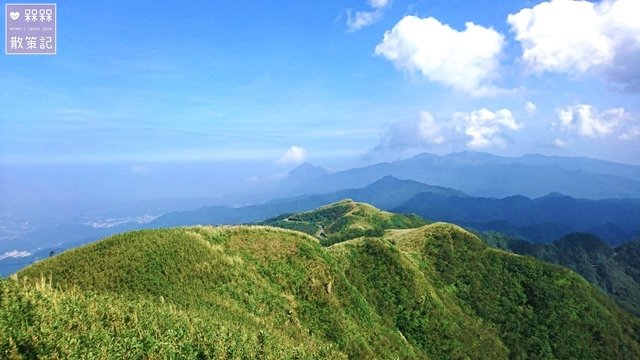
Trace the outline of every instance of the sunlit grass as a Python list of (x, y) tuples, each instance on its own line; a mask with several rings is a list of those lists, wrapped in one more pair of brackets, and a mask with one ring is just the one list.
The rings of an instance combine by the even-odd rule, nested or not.
[[(0, 280), (0, 357), (11, 358), (356, 358), (482, 358), (489, 359), (512, 358), (637, 358), (639, 354), (640, 322), (618, 308), (599, 291), (571, 271), (526, 257), (515, 256), (486, 246), (480, 239), (455, 225), (439, 223), (401, 230), (380, 223), (393, 219), (395, 215), (350, 202), (342, 202), (314, 213), (294, 215), (311, 225), (332, 228), (346, 238), (328, 248), (310, 234), (265, 226), (209, 227), (205, 226), (139, 231), (121, 234), (62, 254), (29, 267), (10, 280)], [(380, 236), (363, 236), (360, 229), (381, 229)], [(417, 224), (400, 219), (400, 227)]]

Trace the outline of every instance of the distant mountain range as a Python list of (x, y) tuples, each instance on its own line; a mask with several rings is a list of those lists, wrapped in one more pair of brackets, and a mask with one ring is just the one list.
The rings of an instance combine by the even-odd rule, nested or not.
[(517, 195), (532, 197), (539, 197), (553, 192), (557, 192), (574, 197), (592, 199), (617, 198), (640, 198), (640, 166), (623, 164), (601, 160), (579, 157), (565, 157), (534, 155), (527, 155), (519, 157), (503, 157), (485, 153), (465, 151), (441, 156), (429, 154), (421, 154), (408, 159), (384, 163), (332, 173), (307, 163), (289, 173), (288, 177), (268, 186), (269, 191), (280, 196), (331, 192), (343, 189), (363, 187), (385, 176), (389, 176), (457, 189), (474, 196), (489, 197), (505, 197)]
[(533, 199), (522, 196), (514, 196), (500, 199), (451, 196), (423, 192), (392, 210), (399, 212), (415, 213), (425, 218), (450, 222), (486, 231), (491, 230), (522, 237), (534, 242), (548, 242), (571, 232), (588, 232), (597, 234), (610, 243), (615, 244), (627, 241), (640, 234), (640, 199), (618, 199), (596, 200), (577, 199), (556, 193)]
[(275, 200), (263, 204), (234, 208), (226, 206), (219, 206), (203, 207), (197, 210), (168, 213), (151, 222), (149, 227), (161, 227), (202, 224), (235, 224), (255, 222), (260, 221), (286, 213), (306, 211), (331, 203), (346, 199), (352, 199), (356, 201), (368, 203), (383, 209), (391, 209), (400, 205), (419, 194), (430, 193), (445, 196), (466, 196), (463, 192), (448, 188), (424, 184), (408, 180), (400, 180), (390, 176), (386, 176), (362, 188), (342, 190), (320, 195), (307, 195)]
[(265, 204), (236, 208), (221, 206), (206, 207), (193, 211), (185, 211), (166, 214), (151, 222), (150, 227), (161, 227), (203, 224), (239, 224), (259, 221), (282, 214), (305, 211), (347, 198), (371, 204), (382, 209), (403, 213), (414, 213), (430, 220), (451, 222), (483, 231), (498, 231), (534, 242), (550, 242), (572, 232), (592, 232), (611, 244), (619, 244), (640, 235), (640, 199), (608, 199), (598, 200), (578, 199), (556, 193), (533, 199), (522, 196), (514, 196), (500, 199), (473, 197), (454, 189), (424, 184), (410, 180), (401, 180), (391, 176), (386, 176), (363, 188), (338, 191), (320, 195), (308, 195), (271, 201)]

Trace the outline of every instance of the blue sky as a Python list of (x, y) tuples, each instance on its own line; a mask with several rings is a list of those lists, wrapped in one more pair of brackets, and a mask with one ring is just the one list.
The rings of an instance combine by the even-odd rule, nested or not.
[[(114, 1), (58, 1), (58, 50), (55, 56), (1, 56), (0, 65), (0, 164), (150, 163), (168, 161), (263, 160), (286, 168), (307, 160), (325, 165), (394, 159), (424, 151), (436, 153), (471, 150), (510, 155), (534, 153), (593, 157), (640, 164), (640, 74), (635, 65), (640, 64), (640, 26), (623, 15), (639, 8), (637, 0), (577, 4), (571, 1), (485, 1), (441, 0), (407, 1), (396, 0), (320, 1), (300, 0), (264, 2), (239, 0), (190, 2)], [(560, 51), (554, 40), (562, 40)]]

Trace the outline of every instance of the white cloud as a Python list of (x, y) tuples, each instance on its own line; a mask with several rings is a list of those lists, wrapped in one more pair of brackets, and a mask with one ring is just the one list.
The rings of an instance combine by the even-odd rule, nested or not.
[(426, 147), (430, 145), (441, 144), (446, 140), (442, 134), (441, 127), (435, 120), (432, 114), (426, 111), (422, 111), (416, 119), (405, 121), (399, 121), (392, 124), (385, 130), (377, 150), (388, 149), (400, 150), (409, 148)]
[(374, 24), (382, 18), (385, 9), (391, 5), (392, 1), (390, 0), (370, 0), (366, 1), (372, 10), (368, 11), (355, 11), (352, 9), (346, 9), (347, 19), (346, 25), (351, 32), (359, 30), (364, 27)]
[(299, 164), (305, 161), (307, 157), (308, 153), (304, 148), (297, 146), (291, 146), (285, 153), (277, 162), (278, 164), (283, 165), (294, 165)]
[(462, 132), (472, 139), (466, 144), (470, 148), (483, 148), (495, 145), (502, 147), (506, 147), (506, 140), (500, 135), (503, 130), (511, 130), (513, 131), (521, 129), (523, 125), (517, 122), (509, 109), (503, 109), (493, 112), (485, 108), (467, 113), (455, 113), (453, 116), (457, 131)]
[(559, 118), (559, 123), (552, 124), (561, 130), (569, 132), (573, 132), (583, 136), (594, 138), (602, 137), (610, 134), (626, 120), (631, 118), (630, 114), (626, 112), (624, 108), (613, 108), (603, 112), (599, 112), (591, 105), (582, 104), (570, 106), (556, 110)]
[(527, 115), (532, 116), (537, 112), (537, 107), (533, 102), (529, 101), (525, 103), (525, 110), (527, 114)]
[(441, 127), (436, 123), (434, 117), (428, 112), (424, 111), (420, 113), (420, 117), (417, 123), (417, 130), (416, 134), (417, 138), (424, 142), (428, 142), (436, 144), (444, 143), (445, 139), (441, 134)]
[(563, 148), (568, 146), (569, 145), (568, 142), (565, 141), (561, 139), (557, 138), (555, 139), (554, 140), (554, 144), (555, 146)]
[(523, 49), (522, 60), (532, 72), (541, 73), (546, 71), (570, 73), (582, 73), (592, 70), (596, 70), (631, 91), (640, 91), (640, 22), (638, 18), (640, 11), (640, 0), (606, 0), (596, 3), (585, 1), (561, 0), (551, 0), (509, 15), (507, 21)]
[(385, 8), (391, 4), (393, 2), (390, 0), (368, 0), (367, 2), (372, 8), (379, 9)]
[(31, 255), (31, 253), (26, 251), (13, 250), (11, 251), (5, 252), (4, 254), (0, 255), (0, 260), (2, 260), (8, 258), (18, 258), (27, 257)]
[(432, 17), (426, 18), (421, 18), (413, 16), (406, 16), (397, 23), (392, 29), (385, 32), (382, 42), (376, 46), (375, 53), (384, 57), (393, 63), (397, 68), (411, 72), (418, 72), (431, 81), (437, 82), (473, 95), (490, 95), (498, 90), (491, 83), (499, 64), (498, 58), (505, 43), (504, 36), (491, 28), (487, 28), (467, 21), (465, 30), (458, 31)]
[(351, 9), (347, 9), (347, 26), (349, 30), (353, 32), (359, 30), (364, 27), (368, 26), (380, 20), (382, 16), (382, 12), (378, 11), (358, 11), (354, 12)]
[(636, 125), (631, 127), (625, 132), (621, 135), (618, 137), (622, 140), (631, 140), (640, 138), (640, 126)]

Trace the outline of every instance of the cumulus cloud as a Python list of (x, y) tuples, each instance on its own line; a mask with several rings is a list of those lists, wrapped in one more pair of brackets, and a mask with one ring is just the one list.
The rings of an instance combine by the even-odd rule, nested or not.
[(307, 157), (308, 153), (304, 148), (297, 146), (291, 146), (285, 153), (277, 162), (278, 164), (283, 165), (294, 165), (299, 164), (305, 161)]
[(410, 148), (414, 148), (425, 147), (445, 142), (445, 138), (442, 134), (442, 130), (441, 126), (437, 124), (432, 114), (424, 110), (417, 118), (406, 121), (399, 121), (392, 124), (386, 129), (376, 150), (390, 149), (399, 150)]
[(602, 137), (612, 133), (627, 120), (632, 116), (622, 108), (613, 108), (600, 113), (592, 105), (584, 104), (579, 104), (562, 108), (556, 110), (560, 122), (553, 123), (553, 126), (565, 131), (575, 133), (579, 135), (594, 138)]
[(399, 69), (411, 72), (418, 72), (431, 81), (437, 82), (455, 89), (477, 96), (491, 95), (498, 90), (491, 84), (499, 64), (498, 58), (504, 46), (504, 36), (491, 28), (487, 28), (467, 21), (464, 31), (458, 31), (432, 17), (422, 18), (411, 16), (406, 16), (397, 23), (392, 29), (385, 32), (382, 42), (376, 46), (375, 53), (388, 59)]
[(640, 0), (605, 0), (599, 3), (569, 0), (553, 0), (541, 3), (531, 8), (526, 8), (514, 14), (510, 14), (507, 19), (516, 38), (523, 48), (522, 60), (529, 69), (536, 73), (550, 72), (581, 73), (594, 70), (630, 91), (640, 91), (640, 22), (637, 17), (640, 12)]
[(523, 125), (517, 122), (511, 111), (507, 109), (503, 109), (493, 112), (485, 108), (466, 113), (457, 112), (452, 116), (456, 124), (456, 130), (465, 134), (472, 139), (467, 143), (467, 147), (476, 149), (488, 147), (494, 145), (501, 147), (506, 147), (506, 141), (500, 134), (505, 130), (509, 130), (513, 131), (521, 129)]
[(367, 2), (371, 10), (367, 11), (355, 11), (352, 9), (346, 9), (347, 19), (346, 25), (349, 31), (352, 32), (373, 24), (380, 20), (383, 16), (384, 10), (390, 6), (392, 2), (391, 0), (369, 0)]
[(533, 102), (529, 101), (525, 103), (525, 110), (527, 114), (527, 115), (532, 116), (537, 112), (537, 107)]

